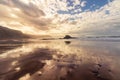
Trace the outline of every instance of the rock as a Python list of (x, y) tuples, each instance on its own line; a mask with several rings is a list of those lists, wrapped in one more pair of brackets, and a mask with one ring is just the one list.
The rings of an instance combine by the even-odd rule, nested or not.
[(28, 35), (24, 34), (20, 31), (12, 29), (10, 29), (6, 27), (0, 26), (0, 39), (15, 39), (28, 38)]
[(70, 39), (73, 38), (69, 35), (64, 35), (66, 36), (62, 39)]

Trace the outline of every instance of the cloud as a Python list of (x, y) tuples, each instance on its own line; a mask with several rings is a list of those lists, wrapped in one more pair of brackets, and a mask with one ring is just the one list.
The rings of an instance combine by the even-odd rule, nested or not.
[(84, 0), (81, 4), (81, 7), (85, 7), (87, 2), (85, 1)]
[[(7, 26), (7, 27), (23, 31), (24, 33), (33, 34), (48, 34), (52, 35), (61, 34), (68, 34), (66, 33), (81, 35), (85, 35), (83, 34), (90, 35), (102, 35), (104, 33), (103, 35), (113, 34), (115, 35), (120, 33), (118, 29), (120, 24), (120, 11), (119, 13), (120, 7), (120, 1), (118, 0), (109, 1), (109, 3), (104, 5), (97, 9), (97, 8), (93, 11), (92, 11), (89, 9), (82, 10), (87, 6), (88, 8), (88, 0), (45, 0), (0, 0), (0, 25)], [(93, 4), (89, 6), (91, 7), (94, 6), (95, 4), (93, 5)]]
[[(93, 35), (120, 35), (120, 30), (115, 27), (118, 26), (116, 27), (120, 26), (120, 12), (117, 11), (120, 9), (119, 4), (120, 6), (120, 4), (118, 0), (116, 0), (112, 2), (108, 5), (104, 6), (100, 9), (94, 12), (89, 12), (83, 13), (84, 16), (88, 16), (85, 18), (79, 20), (81, 20), (80, 24), (81, 22), (84, 23), (85, 21), (84, 28), (82, 25), (79, 29), (81, 30), (78, 30), (79, 35), (80, 34), (84, 33), (82, 34)], [(108, 10), (109, 12), (109, 14), (105, 14), (107, 13), (104, 11)]]
[[(26, 4), (18, 0), (16, 0), (6, 1), (8, 0), (4, 1), (6, 0), (0, 2), (0, 8), (1, 12), (0, 10), (1, 16), (0, 14), (1, 20), (0, 19), (1, 23), (5, 23), (0, 25), (4, 25), (12, 28), (23, 30), (21, 31), (26, 32), (29, 30), (26, 30), (25, 29), (26, 26), (26, 29), (28, 29), (29, 26), (30, 28), (36, 30), (34, 29), (38, 30), (36, 29), (43, 30), (49, 30), (49, 28), (52, 28), (48, 26), (52, 24), (51, 23), (52, 20), (48, 18), (45, 18), (45, 13), (40, 9), (36, 6), (30, 2), (28, 3), (30, 4)], [(32, 32), (36, 32), (31, 30), (28, 33), (32, 31)], [(23, 28), (20, 28), (21, 27)]]

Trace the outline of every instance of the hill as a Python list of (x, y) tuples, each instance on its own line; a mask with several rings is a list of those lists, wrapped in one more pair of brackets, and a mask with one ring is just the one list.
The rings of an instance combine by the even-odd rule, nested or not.
[(11, 29), (1, 26), (0, 27), (0, 39), (18, 39), (25, 38), (29, 38), (29, 36), (25, 34), (24, 34), (20, 31)]

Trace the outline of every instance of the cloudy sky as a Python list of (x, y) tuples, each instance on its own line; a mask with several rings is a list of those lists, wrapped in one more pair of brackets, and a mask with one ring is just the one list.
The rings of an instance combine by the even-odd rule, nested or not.
[(71, 34), (80, 36), (83, 35), (120, 35), (120, 0), (0, 0), (0, 25), (3, 26), (14, 29), (16, 29), (28, 34), (43, 35), (60, 35)]

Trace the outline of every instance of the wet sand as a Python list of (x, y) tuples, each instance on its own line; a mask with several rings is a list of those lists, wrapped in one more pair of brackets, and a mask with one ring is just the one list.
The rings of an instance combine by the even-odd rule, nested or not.
[[(119, 77), (120, 71), (119, 69), (120, 65), (120, 58), (119, 60), (120, 54), (120, 47), (119, 42), (103, 42), (97, 41), (99, 42), (91, 41), (76, 41), (72, 40), (74, 41), (42, 41), (33, 43), (23, 44), (20, 46), (9, 50), (3, 47), (0, 50), (1, 50), (0, 59), (0, 80), (120, 80), (120, 75)], [(3, 48), (4, 48), (4, 51), (2, 51)], [(10, 47), (10, 45), (7, 46)]]

